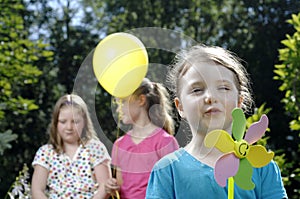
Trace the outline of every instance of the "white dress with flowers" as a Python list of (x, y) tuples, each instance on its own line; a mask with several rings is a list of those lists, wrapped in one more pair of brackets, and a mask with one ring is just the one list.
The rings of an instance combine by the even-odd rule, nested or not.
[(44, 167), (49, 171), (47, 183), (48, 195), (49, 199), (62, 199), (69, 198), (80, 199), (82, 198), (89, 199), (93, 197), (93, 195), (97, 188), (97, 184), (95, 178), (94, 167), (106, 160), (110, 160), (110, 157), (104, 144), (97, 140), (92, 140), (83, 147), (82, 145), (77, 149), (76, 153), (72, 159), (64, 153), (59, 154), (55, 152), (52, 145), (48, 144), (44, 145), (40, 147), (36, 154), (34, 159), (32, 165), (39, 165)]

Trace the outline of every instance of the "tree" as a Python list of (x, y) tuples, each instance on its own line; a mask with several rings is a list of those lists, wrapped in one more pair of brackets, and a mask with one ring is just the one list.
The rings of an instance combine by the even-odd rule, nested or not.
[[(1, 43), (0, 48), (1, 52), (0, 57), (0, 105), (0, 138), (1, 142), (0, 149), (1, 154), (0, 163), (5, 169), (0, 169), (1, 185), (0, 192), (5, 194), (10, 183), (13, 182), (15, 175), (23, 163), (30, 154), (30, 148), (31, 136), (29, 131), (33, 131), (27, 126), (34, 124), (34, 120), (27, 116), (31, 113), (38, 110), (39, 106), (36, 102), (36, 98), (29, 91), (33, 86), (37, 86), (42, 72), (36, 65), (37, 61), (41, 59), (51, 59), (52, 53), (46, 49), (46, 45), (39, 41), (32, 41), (28, 39), (29, 35), (24, 22), (23, 17), (26, 11), (22, 1), (16, 1), (13, 3), (8, 0), (1, 0), (0, 29), (0, 39)], [(12, 175), (7, 175), (9, 173)]]
[[(46, 130), (54, 103), (61, 94), (75, 90), (80, 92), (84, 90), (83, 94), (88, 103), (97, 115), (93, 122), (102, 123), (99, 133), (103, 133), (114, 142), (116, 131), (116, 122), (112, 117), (111, 96), (102, 89), (93, 76), (93, 72), (81, 73), (82, 65), (91, 66), (92, 51), (100, 39), (111, 33), (128, 31), (143, 27), (157, 27), (180, 32), (196, 41), (214, 45), (219, 45), (235, 52), (248, 62), (248, 69), (253, 80), (253, 87), (257, 104), (262, 104), (266, 101), (266, 106), (272, 109), (268, 114), (271, 132), (268, 144), (272, 149), (279, 149), (276, 154), (280, 155), (286, 153), (288, 157), (290, 152), (286, 145), (291, 146), (296, 140), (287, 140), (289, 118), (282, 114), (283, 108), (277, 105), (284, 96), (277, 88), (279, 81), (272, 81), (274, 64), (279, 62), (276, 51), (285, 35), (293, 31), (291, 26), (283, 22), (293, 13), (298, 12), (300, 8), (300, 2), (287, 0), (245, 0), (241, 1), (229, 0), (216, 0), (206, 1), (192, 0), (182, 1), (178, 0), (166, 1), (153, 0), (135, 1), (111, 0), (98, 1), (84, 0), (77, 1), (45, 0), (19, 0), (15, 1), (1, 0), (1, 12), (0, 34), (1, 40), (14, 33), (13, 29), (22, 26), (10, 23), (11, 19), (16, 19), (24, 27), (18, 30), (24, 34), (18, 42), (19, 37), (14, 37), (15, 46), (19, 46), (19, 52), (18, 57), (26, 55), (29, 66), (34, 66), (34, 70), (29, 71), (35, 74), (29, 74), (12, 65), (14, 74), (10, 71), (5, 73), (12, 74), (6, 81), (2, 81), (2, 76), (8, 67), (6, 57), (16, 57), (10, 54), (11, 50), (6, 47), (8, 42), (0, 45), (5, 56), (0, 55), (0, 63), (6, 63), (1, 65), (0, 72), (1, 77), (0, 81), (1, 92), (13, 93), (7, 97), (1, 93), (0, 110), (4, 122), (0, 124), (0, 132), (5, 133), (7, 141), (12, 140), (11, 134), (19, 136), (17, 140), (9, 143), (13, 148), (5, 150), (0, 162), (5, 169), (0, 171), (1, 183), (8, 186), (19, 169), (26, 163), (31, 163), (34, 153), (39, 146), (47, 141)], [(157, 63), (163, 66), (168, 65), (174, 57), (174, 52), (168, 52), (163, 49), (148, 49), (150, 63)], [(45, 49), (41, 41), (50, 44), (47, 49), (54, 53), (52, 57)], [(23, 103), (32, 110), (25, 112)], [(4, 172), (13, 175), (3, 179)], [(21, 48), (25, 39), (31, 46), (25, 42), (26, 49)], [(178, 41), (175, 37), (173, 46), (178, 46)], [(4, 193), (6, 188), (2, 185), (0, 193)], [(37, 56), (34, 60), (28, 53), (32, 53)], [(11, 103), (13, 98), (19, 103)], [(88, 85), (93, 84), (93, 91)], [(290, 175), (289, 170), (285, 175)]]
[(285, 39), (280, 42), (285, 46), (279, 50), (279, 59), (281, 63), (275, 65), (275, 71), (274, 79), (280, 81), (281, 83), (279, 90), (285, 93), (285, 94), (281, 101), (284, 105), (286, 115), (291, 119), (290, 124), (289, 122), (291, 131), (288, 136), (293, 141), (288, 145), (287, 150), (290, 151), (292, 163), (292, 168), (286, 167), (287, 173), (291, 173), (288, 178), (289, 191), (295, 196), (300, 194), (300, 189), (295, 185), (300, 183), (300, 160), (298, 155), (300, 151), (300, 145), (296, 146), (296, 143), (299, 143), (300, 129), (300, 63), (300, 13), (296, 14), (292, 14), (291, 19), (286, 21), (294, 27), (295, 31), (292, 35), (287, 34)]

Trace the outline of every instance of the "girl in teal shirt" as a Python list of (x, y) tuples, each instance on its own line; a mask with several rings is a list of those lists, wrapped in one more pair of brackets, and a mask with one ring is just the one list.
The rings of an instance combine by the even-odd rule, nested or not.
[[(234, 55), (230, 52), (219, 47), (210, 47), (202, 45), (197, 45), (188, 50), (183, 52), (176, 57), (177, 61), (170, 72), (169, 77), (170, 84), (176, 96), (174, 102), (180, 116), (189, 124), (192, 134), (192, 138), (188, 145), (164, 157), (156, 164), (152, 170), (148, 184), (146, 195), (146, 199), (181, 198), (227, 198), (227, 187), (222, 187), (217, 184), (214, 178), (214, 165), (217, 159), (223, 154), (216, 148), (206, 148), (204, 145), (204, 139), (207, 133), (216, 129), (222, 129), (231, 133), (232, 119), (231, 113), (234, 108), (238, 107), (242, 109), (246, 112), (250, 110), (253, 104), (253, 100), (251, 96), (249, 81), (246, 70)], [(286, 192), (283, 186), (280, 170), (273, 160), (267, 166), (260, 168), (253, 169), (252, 181), (256, 184), (254, 190), (243, 190), (236, 186), (234, 188), (234, 198), (250, 199), (261, 198), (268, 198), (272, 199), (287, 198)]]

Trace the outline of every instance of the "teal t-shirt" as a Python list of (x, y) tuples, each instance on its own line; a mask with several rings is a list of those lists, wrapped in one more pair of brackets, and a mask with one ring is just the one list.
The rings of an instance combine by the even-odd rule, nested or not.
[[(185, 149), (181, 148), (180, 149), (166, 156), (156, 163), (152, 170), (149, 180), (146, 195), (146, 199), (184, 199), (201, 198), (208, 199), (210, 198), (227, 199), (227, 187), (222, 187), (217, 184), (214, 178), (214, 172), (212, 168), (202, 163), (189, 154)], [(238, 186), (234, 185), (234, 198), (237, 199), (277, 199), (288, 198), (282, 182), (280, 171), (277, 165), (273, 160), (267, 166), (260, 168), (254, 168), (253, 173), (252, 180), (255, 184), (255, 188), (252, 190), (241, 190)]]

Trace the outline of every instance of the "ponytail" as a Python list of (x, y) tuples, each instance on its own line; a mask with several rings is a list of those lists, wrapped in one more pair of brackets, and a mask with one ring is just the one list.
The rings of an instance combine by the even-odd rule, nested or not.
[[(159, 109), (160, 109), (157, 116), (156, 116), (160, 124), (165, 131), (172, 135), (174, 135), (174, 121), (171, 115), (172, 113), (172, 107), (169, 100), (169, 94), (167, 90), (161, 84), (157, 83), (153, 83), (153, 91), (158, 95), (160, 100), (159, 103)], [(155, 125), (154, 121), (156, 120), (152, 120)]]
[(174, 134), (174, 121), (172, 117), (172, 108), (171, 104), (169, 100), (169, 94), (167, 90), (162, 84), (153, 82), (146, 78), (144, 78), (140, 87), (135, 91), (133, 95), (138, 96), (144, 94), (146, 97), (147, 104), (146, 107), (148, 114), (148, 116), (152, 123), (162, 128), (167, 132), (172, 135)]

